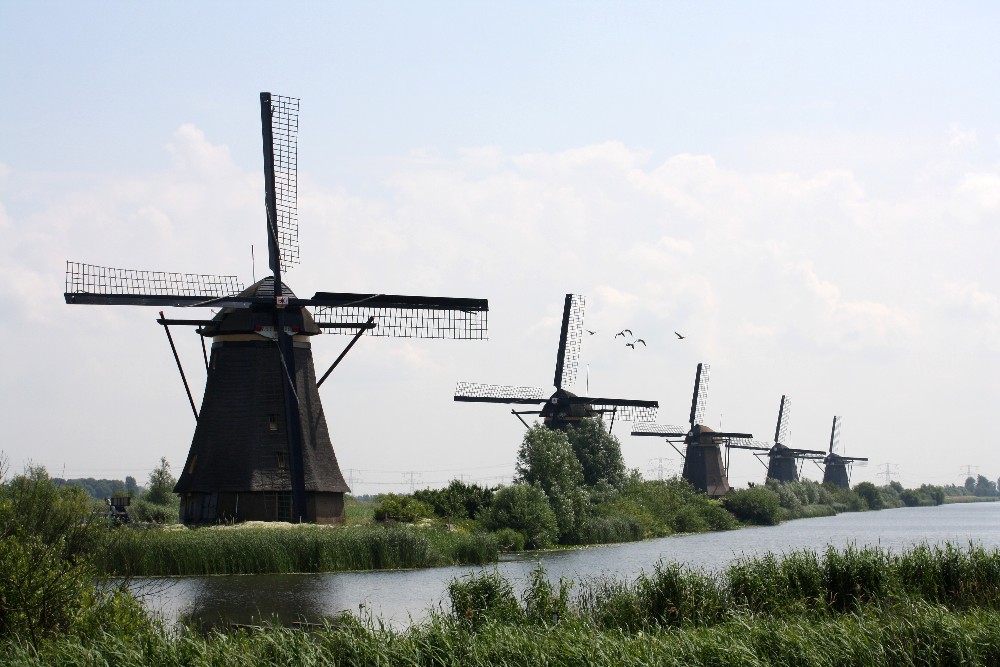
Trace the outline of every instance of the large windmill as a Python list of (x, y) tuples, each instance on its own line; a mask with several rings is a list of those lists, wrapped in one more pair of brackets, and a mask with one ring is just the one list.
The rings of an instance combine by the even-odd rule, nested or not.
[(768, 460), (766, 480), (774, 479), (783, 482), (799, 481), (800, 461), (811, 459), (821, 459), (826, 455), (824, 451), (792, 448), (784, 444), (789, 441), (791, 400), (784, 394), (781, 398), (773, 443), (769, 445), (755, 441), (739, 440), (728, 443), (730, 448), (744, 449), (762, 452), (767, 452)]
[(173, 348), (168, 326), (174, 324), (194, 326), (203, 339), (212, 338), (211, 355), (206, 357), (207, 379), (200, 414), (187, 391), (197, 422), (190, 451), (174, 491), (182, 495), (181, 520), (190, 523), (230, 520), (277, 520), (335, 522), (343, 519), (344, 493), (349, 491), (334, 453), (318, 391), (310, 337), (325, 332), (354, 334), (344, 353), (368, 330), (371, 335), (430, 338), (485, 339), (488, 303), (481, 299), (318, 292), (311, 299), (298, 298), (282, 281), (282, 274), (299, 261), (297, 207), (297, 141), (299, 100), (261, 92), (260, 97), (265, 180), (265, 203), (270, 275), (244, 290), (235, 276), (193, 275), (119, 269), (67, 262), (65, 301), (70, 304), (130, 305), (222, 308), (212, 319), (161, 319)]
[(540, 410), (511, 410), (527, 426), (521, 415), (530, 414), (540, 415), (548, 428), (565, 430), (569, 426), (578, 424), (581, 419), (611, 413), (612, 425), (615, 418), (627, 421), (638, 421), (654, 419), (658, 401), (577, 396), (566, 389), (575, 382), (580, 351), (585, 300), (583, 296), (566, 294), (554, 378), (555, 392), (550, 395), (543, 388), (461, 382), (457, 385), (454, 400), (462, 402), (479, 402), (521, 405), (542, 405)]
[(710, 366), (700, 362), (697, 367), (689, 419), (689, 428), (648, 423), (634, 424), (633, 436), (650, 436), (664, 438), (680, 453), (674, 441), (685, 445), (682, 477), (687, 480), (697, 489), (706, 493), (711, 497), (722, 497), (729, 491), (728, 474), (728, 462), (723, 461), (720, 445), (728, 443), (732, 439), (751, 439), (753, 434), (715, 431), (703, 424), (706, 408)]
[(831, 431), (829, 450), (823, 461), (824, 465), (823, 484), (829, 483), (841, 488), (846, 489), (850, 487), (850, 467), (856, 462), (868, 462), (868, 457), (847, 457), (838, 453), (840, 439), (842, 420), (841, 416), (834, 416)]

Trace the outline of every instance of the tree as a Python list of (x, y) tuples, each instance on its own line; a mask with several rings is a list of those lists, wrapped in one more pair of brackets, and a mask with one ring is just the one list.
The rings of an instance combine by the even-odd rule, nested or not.
[(617, 438), (606, 431), (602, 419), (582, 419), (578, 426), (569, 428), (566, 434), (574, 452), (582, 467), (584, 484), (592, 487), (603, 481), (614, 488), (621, 488), (626, 476), (626, 469), (622, 455), (620, 443)]
[(171, 475), (170, 466), (165, 457), (161, 457), (160, 464), (150, 472), (147, 488), (143, 496), (144, 499), (155, 504), (165, 505), (174, 503), (173, 489), (176, 483), (175, 478)]
[(526, 434), (519, 449), (516, 467), (517, 481), (539, 486), (547, 497), (558, 522), (560, 537), (563, 541), (571, 540), (578, 522), (582, 520), (587, 506), (587, 498), (583, 486), (583, 469), (570, 444), (566, 433), (535, 424)]
[(966, 480), (964, 485), (969, 495), (973, 495), (976, 487), (976, 479), (969, 475)]
[(982, 475), (978, 475), (974, 488), (974, 495), (979, 496), (986, 497), (997, 496), (997, 487), (995, 483)]
[(125, 481), (125, 488), (127, 496), (133, 496), (137, 494), (138, 488), (137, 483), (135, 478), (131, 476), (126, 476)]

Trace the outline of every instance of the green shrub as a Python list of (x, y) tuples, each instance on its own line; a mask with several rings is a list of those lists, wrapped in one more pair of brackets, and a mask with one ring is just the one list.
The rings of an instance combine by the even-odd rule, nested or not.
[(517, 552), (525, 550), (526, 539), (524, 534), (511, 528), (503, 528), (493, 533), (497, 542), (499, 550), (503, 552)]
[(643, 539), (643, 529), (639, 522), (633, 517), (627, 516), (589, 516), (584, 521), (578, 532), (577, 538), (580, 544), (605, 544), (637, 541)]
[(883, 497), (879, 492), (878, 488), (870, 482), (861, 482), (855, 486), (853, 490), (857, 495), (865, 504), (865, 509), (872, 510), (880, 510), (884, 508)]
[(156, 504), (148, 500), (144, 497), (140, 497), (132, 502), (128, 509), (130, 517), (135, 521), (162, 524), (171, 524), (179, 522), (179, 507), (177, 503), (165, 505)]
[(475, 519), (488, 507), (497, 488), (491, 488), (481, 487), (474, 484), (466, 484), (459, 480), (452, 480), (445, 489), (429, 489), (414, 491), (414, 498), (431, 506), (437, 516), (447, 519)]
[(741, 521), (746, 523), (758, 525), (776, 525), (779, 521), (779, 498), (777, 493), (764, 486), (756, 486), (746, 489), (731, 491), (723, 499), (723, 507)]
[(548, 548), (554, 544), (558, 536), (558, 527), (555, 515), (545, 494), (540, 487), (526, 484), (515, 484), (510, 486), (500, 488), (494, 495), (492, 504), (483, 517), (483, 524), (490, 530), (496, 531), (506, 528), (516, 530), (525, 536), (525, 548), (532, 549)]
[(379, 498), (373, 509), (373, 517), (379, 521), (386, 521), (390, 520), (407, 523), (412, 523), (425, 518), (429, 518), (435, 514), (433, 508), (411, 496), (405, 496), (394, 494), (388, 494)]
[(113, 629), (100, 624), (107, 622), (122, 622), (124, 633), (137, 622), (150, 627), (149, 620), (135, 614), (136, 602), (122, 587), (112, 585), (100, 576), (97, 565), (109, 536), (128, 531), (114, 530), (101, 514), (94, 514), (85, 491), (78, 487), (58, 488), (41, 467), (31, 467), (22, 475), (0, 485), (0, 639), (14, 638), (34, 644), (45, 638), (69, 632), (86, 633)]
[(524, 613), (528, 621), (543, 625), (551, 625), (570, 613), (569, 593), (572, 583), (560, 577), (558, 592), (546, 576), (543, 568), (540, 565), (533, 570), (528, 585), (522, 597), (524, 604)]
[(515, 594), (509, 581), (497, 572), (495, 571), (468, 575), (460, 579), (453, 580), (448, 587), (448, 594), (454, 616), (475, 628), (490, 620), (512, 623), (520, 620), (523, 616)]

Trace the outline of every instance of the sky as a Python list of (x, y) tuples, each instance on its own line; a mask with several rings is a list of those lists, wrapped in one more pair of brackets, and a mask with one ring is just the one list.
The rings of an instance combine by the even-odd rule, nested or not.
[[(897, 479), (905, 485), (962, 483), (967, 473), (1000, 476), (992, 428), (1000, 389), (1000, 93), (998, 81), (1000, 6), (987, 2), (660, 2), (22, 3), (0, 0), (0, 199), (0, 337), (3, 353), (0, 450), (11, 470), (42, 464), (56, 477), (145, 478), (163, 456), (179, 471), (195, 424), (154, 308), (66, 305), (63, 298), (66, 260), (124, 268), (240, 276), (245, 285), (264, 275), (265, 228), (258, 94), (263, 91), (301, 98), (298, 164), (301, 262), (285, 279), (300, 296), (323, 290), (489, 298), (489, 341), (362, 338), (320, 390), (339, 462), (355, 493), (402, 492), (449, 482), (510, 483), (524, 427), (504, 405), (455, 403), (457, 381), (551, 387), (564, 294), (586, 296), (585, 326), (576, 393), (660, 401), (658, 423), (685, 424), (697, 363), (711, 363), (707, 424), (772, 439), (781, 395), (792, 397), (791, 445), (825, 450), (833, 415), (843, 415), (842, 446), (848, 455), (870, 457), (851, 481)], [(679, 471), (682, 458), (660, 439), (633, 437), (621, 422), (615, 426), (626, 463), (651, 478)], [(198, 336), (186, 328), (173, 333), (198, 403), (205, 380)], [(749, 452), (733, 452), (729, 480), (738, 487), (764, 478), (765, 469)], [(325, 370), (350, 339), (326, 334), (312, 341), (316, 367)], [(626, 327), (649, 344), (634, 351), (613, 335)], [(823, 472), (809, 462), (802, 476), (819, 481)]]

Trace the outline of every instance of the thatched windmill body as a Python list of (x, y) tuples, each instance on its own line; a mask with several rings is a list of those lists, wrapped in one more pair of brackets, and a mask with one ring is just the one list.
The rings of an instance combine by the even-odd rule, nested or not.
[(682, 477), (687, 480), (697, 489), (706, 493), (711, 497), (720, 497), (729, 492), (728, 473), (728, 461), (723, 459), (721, 447), (732, 439), (751, 439), (753, 434), (716, 431), (704, 425), (710, 366), (699, 362), (696, 372), (688, 428), (648, 423), (635, 424), (632, 432), (633, 436), (648, 436), (664, 438), (680, 453), (676, 445), (683, 443), (685, 448), (682, 454), (684, 461)]
[(774, 479), (781, 482), (798, 481), (802, 461), (822, 459), (826, 453), (819, 450), (813, 450), (792, 448), (784, 444), (789, 441), (790, 431), (790, 418), (791, 404), (790, 397), (783, 395), (781, 398), (773, 443), (769, 445), (758, 441), (736, 440), (728, 444), (730, 448), (751, 450), (761, 452), (757, 455), (759, 459), (765, 451), (768, 458), (766, 480)]
[[(197, 423), (188, 456), (174, 491), (182, 496), (181, 520), (190, 523), (238, 520), (282, 520), (330, 523), (343, 520), (343, 494), (349, 491), (337, 462), (317, 388), (362, 335), (471, 339), (485, 339), (488, 303), (481, 299), (319, 292), (309, 299), (298, 298), (282, 280), (282, 274), (299, 261), (297, 209), (297, 159), (298, 99), (260, 93), (264, 161), (266, 225), (271, 275), (244, 290), (235, 276), (179, 274), (119, 269), (67, 262), (65, 301), (71, 304), (127, 305), (222, 308), (212, 319), (168, 319), (160, 314)], [(168, 326), (192, 325), (202, 338), (207, 380), (200, 412), (195, 405)], [(317, 382), (310, 340), (322, 332), (346, 333), (354, 336), (326, 374)], [(210, 357), (204, 345), (205, 339), (212, 340)]]
[(829, 483), (844, 489), (850, 488), (850, 470), (855, 462), (868, 462), (868, 457), (848, 457), (839, 453), (842, 422), (842, 417), (834, 415), (831, 431), (829, 450), (823, 461), (824, 465), (823, 484)]
[(581, 345), (585, 300), (582, 295), (566, 294), (554, 378), (555, 392), (550, 394), (547, 390), (535, 387), (458, 382), (453, 400), (462, 402), (498, 403), (516, 405), (542, 405), (539, 410), (510, 410), (528, 427), (522, 415), (539, 415), (548, 428), (563, 430), (585, 418), (611, 414), (609, 428), (613, 427), (615, 419), (630, 421), (641, 421), (654, 419), (658, 401), (579, 396), (566, 389), (575, 382)]

